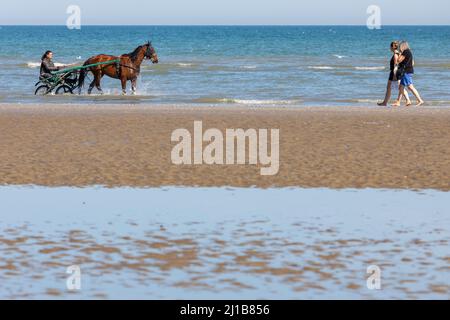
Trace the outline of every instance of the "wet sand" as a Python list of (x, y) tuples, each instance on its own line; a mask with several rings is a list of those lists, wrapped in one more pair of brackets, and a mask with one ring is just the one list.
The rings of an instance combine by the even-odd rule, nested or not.
[[(248, 106), (188, 107), (113, 105), (15, 105), (2, 104), (0, 108), (0, 184), (58, 186), (87, 186), (91, 185), (148, 187), (160, 185), (262, 187), (282, 187), (289, 186), (343, 188), (401, 188), (450, 190), (450, 108), (403, 108), (394, 110), (385, 108), (305, 107), (252, 108)], [(185, 127), (192, 132), (194, 120), (203, 120), (203, 128), (244, 128), (280, 128), (280, 170), (276, 176), (261, 176), (258, 167), (237, 165), (229, 166), (174, 166), (169, 158), (174, 144), (170, 140), (172, 130)]]
[[(449, 192), (427, 191), (357, 189), (335, 190), (326, 189), (182, 188), (76, 188), (0, 187), (0, 299), (68, 299), (285, 299), (450, 299), (450, 237)], [(67, 267), (77, 265), (81, 270), (81, 290), (71, 291), (66, 287)], [(368, 266), (378, 266), (381, 271), (381, 291), (367, 288)]]

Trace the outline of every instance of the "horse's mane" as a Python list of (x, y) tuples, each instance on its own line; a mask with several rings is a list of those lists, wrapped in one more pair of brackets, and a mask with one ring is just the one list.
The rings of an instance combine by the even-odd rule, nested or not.
[(128, 54), (128, 57), (129, 55), (131, 59), (134, 60), (136, 59), (138, 54), (144, 45), (140, 45), (142, 46), (137, 47), (134, 51)]

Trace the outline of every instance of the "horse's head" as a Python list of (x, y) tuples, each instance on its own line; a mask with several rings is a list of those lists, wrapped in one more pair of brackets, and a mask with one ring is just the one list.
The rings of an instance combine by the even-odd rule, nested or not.
[(157, 54), (150, 41), (145, 45), (147, 48), (145, 54), (145, 58), (150, 59), (154, 64), (158, 63), (158, 58)]

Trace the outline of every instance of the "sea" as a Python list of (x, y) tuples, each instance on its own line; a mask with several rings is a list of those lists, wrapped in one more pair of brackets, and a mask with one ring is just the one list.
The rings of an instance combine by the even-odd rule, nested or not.
[[(94, 103), (98, 104), (123, 103), (153, 105), (230, 105), (237, 104), (255, 106), (370, 106), (383, 99), (389, 72), (390, 42), (394, 40), (408, 40), (414, 53), (416, 66), (415, 85), (430, 106), (450, 106), (450, 26), (384, 26), (379, 30), (370, 30), (364, 26), (84, 26), (79, 30), (70, 30), (64, 26), (0, 26), (0, 103), (22, 103), (26, 104), (47, 103)], [(41, 97), (33, 95), (39, 72), (40, 58), (46, 50), (54, 51), (54, 60), (58, 65), (81, 64), (90, 57), (101, 53), (118, 55), (131, 52), (150, 39), (159, 56), (159, 64), (152, 64), (149, 60), (143, 63), (136, 96), (121, 96), (121, 86), (119, 80), (103, 78), (102, 83), (104, 94), (87, 95), (85, 91), (80, 95), (48, 96)]]

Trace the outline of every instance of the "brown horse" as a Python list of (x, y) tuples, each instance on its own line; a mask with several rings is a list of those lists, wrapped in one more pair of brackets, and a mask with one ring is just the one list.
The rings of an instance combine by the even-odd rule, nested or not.
[(92, 57), (85, 62), (83, 66), (99, 63), (117, 60), (119, 61), (108, 64), (95, 66), (82, 70), (80, 73), (78, 85), (80, 92), (85, 80), (86, 74), (90, 71), (94, 74), (94, 79), (90, 85), (88, 91), (90, 95), (94, 87), (96, 87), (101, 94), (102, 92), (100, 82), (102, 77), (106, 75), (112, 78), (121, 79), (122, 93), (126, 95), (126, 85), (127, 81), (131, 81), (132, 87), (132, 93), (136, 95), (136, 84), (140, 71), (140, 66), (145, 58), (151, 59), (152, 63), (158, 63), (158, 57), (155, 50), (149, 41), (148, 43), (137, 48), (132, 53), (120, 55), (120, 57), (102, 54)]

